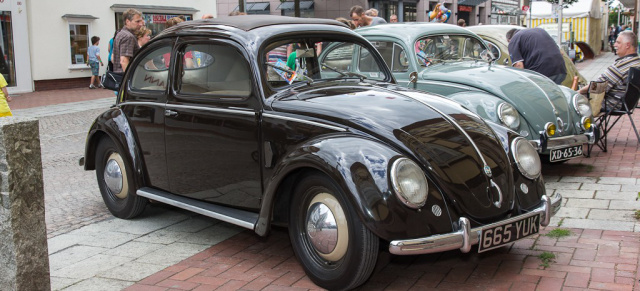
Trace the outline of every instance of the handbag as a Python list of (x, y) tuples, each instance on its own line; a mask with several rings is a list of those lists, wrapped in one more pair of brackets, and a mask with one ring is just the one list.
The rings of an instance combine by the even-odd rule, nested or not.
[(104, 75), (102, 77), (101, 81), (105, 89), (107, 89), (115, 91), (119, 91), (120, 87), (123, 77), (124, 73), (120, 72), (118, 72), (106, 71)]
[(593, 81), (589, 83), (588, 97), (593, 116), (597, 116), (601, 111), (602, 105), (606, 92), (606, 82), (599, 82)]

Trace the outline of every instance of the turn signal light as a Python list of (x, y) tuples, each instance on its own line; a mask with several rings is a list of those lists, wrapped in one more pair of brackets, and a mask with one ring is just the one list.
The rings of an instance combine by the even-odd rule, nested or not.
[(582, 120), (582, 126), (584, 130), (589, 130), (591, 128), (592, 124), (591, 119), (588, 117), (583, 117)]
[(548, 136), (550, 137), (555, 135), (556, 131), (556, 127), (554, 123), (548, 122), (545, 126), (545, 131), (547, 135)]

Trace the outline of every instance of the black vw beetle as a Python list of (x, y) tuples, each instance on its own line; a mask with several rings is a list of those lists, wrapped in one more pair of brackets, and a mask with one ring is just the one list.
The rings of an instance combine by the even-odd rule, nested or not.
[[(97, 117), (88, 134), (84, 161), (86, 170), (96, 170), (100, 191), (109, 210), (117, 217), (127, 219), (140, 215), (149, 200), (159, 201), (250, 229), (264, 237), (273, 225), (287, 225), (293, 249), (310, 279), (326, 289), (351, 289), (368, 280), (376, 263), (380, 244), (396, 255), (412, 255), (455, 250), (484, 252), (538, 232), (560, 208), (561, 196), (546, 196), (538, 154), (526, 139), (499, 125), (486, 122), (460, 105), (441, 97), (407, 89), (396, 83), (380, 55), (368, 41), (334, 20), (292, 18), (273, 16), (238, 16), (224, 19), (191, 21), (166, 30), (141, 49), (126, 72), (116, 105)], [(352, 66), (350, 54), (355, 49), (368, 52)], [(323, 49), (337, 46), (343, 48), (320, 58)]]

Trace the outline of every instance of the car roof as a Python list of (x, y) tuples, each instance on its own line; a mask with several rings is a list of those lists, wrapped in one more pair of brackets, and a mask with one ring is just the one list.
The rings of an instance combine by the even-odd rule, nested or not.
[(288, 24), (309, 24), (332, 25), (347, 27), (343, 23), (330, 19), (308, 18), (302, 18), (271, 15), (240, 15), (236, 16), (230, 16), (211, 19), (195, 20), (182, 22), (171, 28), (166, 30), (167, 33), (193, 29), (195, 27), (202, 29), (208, 26), (216, 26), (216, 29), (223, 29), (224, 26), (238, 29), (246, 31), (250, 31), (259, 28), (268, 26)]
[(399, 23), (375, 25), (356, 29), (356, 32), (364, 36), (383, 35), (392, 35), (397, 37), (399, 35), (398, 31), (402, 31), (402, 35), (409, 37), (412, 40), (420, 36), (426, 35), (447, 34), (467, 34), (475, 35), (472, 32), (456, 25), (439, 23), (431, 23), (429, 22), (417, 23), (411, 22), (413, 23)]

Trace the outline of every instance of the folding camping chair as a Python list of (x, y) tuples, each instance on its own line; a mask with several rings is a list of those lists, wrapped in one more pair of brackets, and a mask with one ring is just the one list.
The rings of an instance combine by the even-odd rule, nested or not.
[(628, 116), (633, 128), (639, 144), (640, 144), (640, 136), (631, 115), (633, 112), (640, 98), (640, 67), (631, 67), (629, 70), (627, 88), (624, 95), (620, 101), (622, 104), (622, 108), (618, 110), (609, 110), (605, 104), (604, 111), (595, 117), (595, 124), (601, 133), (594, 145), (588, 146), (587, 155), (589, 157), (593, 146), (597, 145), (603, 152), (607, 152), (607, 136), (610, 131), (617, 123), (622, 116), (626, 115)]

